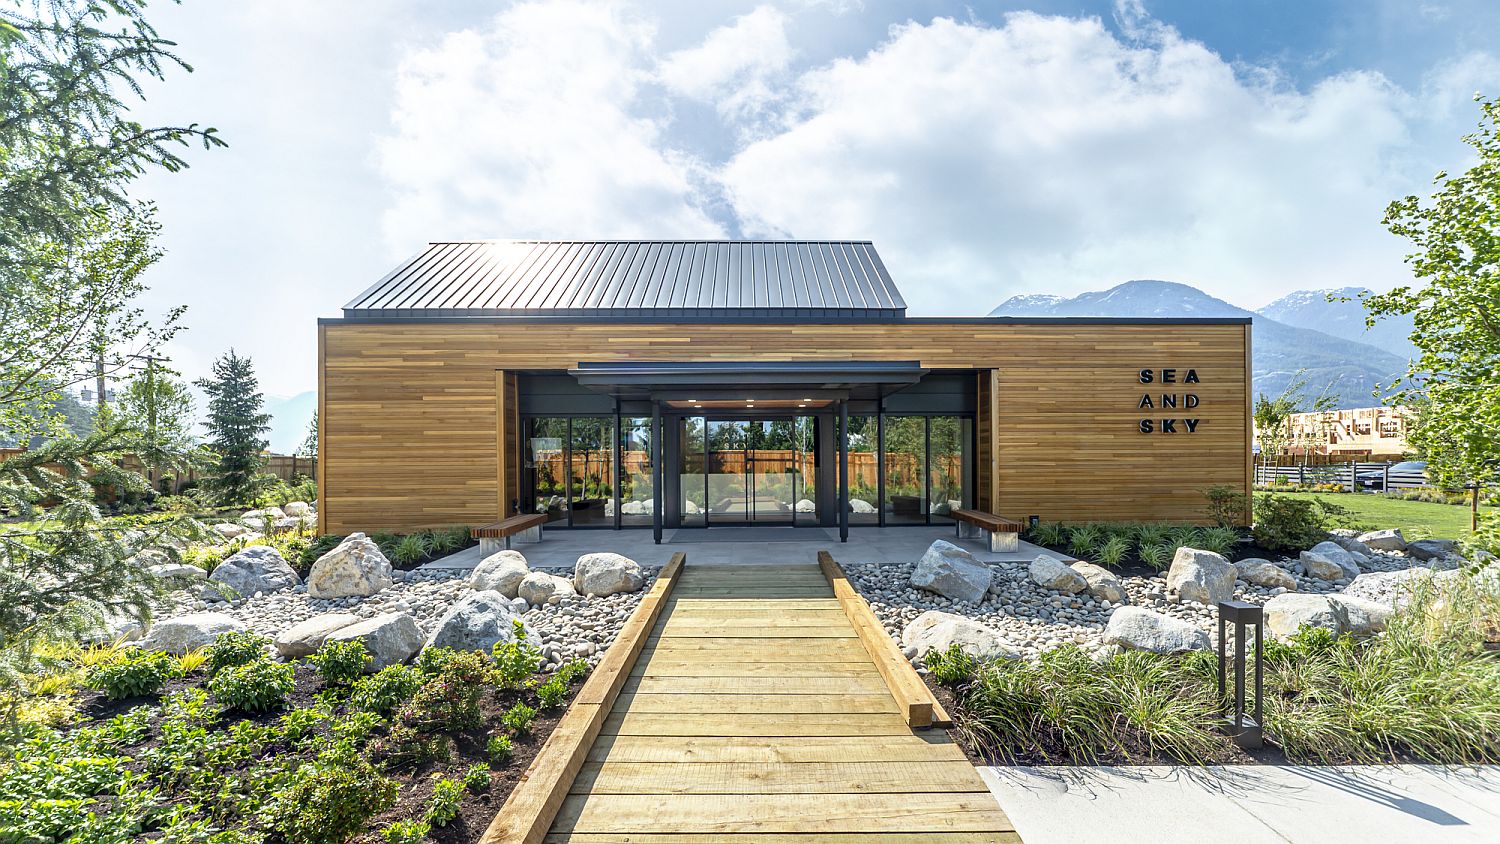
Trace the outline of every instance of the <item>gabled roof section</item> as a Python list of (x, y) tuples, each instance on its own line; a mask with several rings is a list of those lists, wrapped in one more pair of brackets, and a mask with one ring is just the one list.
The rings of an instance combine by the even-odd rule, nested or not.
[(344, 317), (421, 318), (444, 317), (546, 317), (669, 318), (722, 320), (780, 318), (879, 320), (904, 318), (906, 305), (870, 241), (508, 241), (435, 242), (344, 306)]

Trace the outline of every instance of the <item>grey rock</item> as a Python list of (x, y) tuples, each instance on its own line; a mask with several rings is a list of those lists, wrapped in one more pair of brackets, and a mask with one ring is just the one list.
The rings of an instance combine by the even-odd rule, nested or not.
[(207, 573), (200, 566), (182, 563), (166, 563), (151, 566), (147, 569), (152, 575), (160, 579), (187, 583), (194, 582), (202, 583), (207, 577)]
[(220, 584), (232, 591), (232, 595), (249, 596), (257, 592), (270, 593), (292, 588), (302, 583), (301, 578), (274, 547), (262, 545), (248, 547), (234, 554), (218, 565), (208, 577), (209, 581)]
[(1082, 592), (1088, 588), (1089, 582), (1085, 576), (1054, 557), (1046, 554), (1039, 554), (1028, 566), (1029, 577), (1034, 583), (1044, 588), (1071, 594)]
[(312, 514), (313, 508), (309, 503), (300, 501), (295, 501), (289, 503), (282, 508), (286, 517), (303, 517)]
[(1453, 540), (1441, 539), (1422, 539), (1407, 543), (1406, 552), (1409, 556), (1421, 561), (1429, 561), (1447, 556), (1455, 551), (1457, 544)]
[(518, 588), (518, 597), (525, 599), (531, 605), (544, 604), (576, 594), (571, 581), (561, 577), (537, 571), (529, 574), (522, 580)]
[(222, 538), (227, 540), (234, 539), (249, 533), (249, 529), (241, 525), (225, 522), (212, 525), (210, 529), (219, 534)]
[(1289, 572), (1264, 559), (1252, 558), (1235, 562), (1234, 565), (1240, 579), (1257, 586), (1295, 591), (1297, 587), (1296, 579)]
[(1211, 643), (1207, 633), (1188, 622), (1143, 608), (1127, 606), (1115, 609), (1110, 614), (1103, 638), (1104, 643), (1125, 649), (1167, 654), (1210, 649)]
[(1129, 603), (1129, 597), (1122, 583), (1114, 573), (1100, 566), (1085, 562), (1076, 562), (1069, 566), (1087, 580), (1087, 592), (1093, 598), (1114, 603)]
[(508, 598), (516, 598), (521, 581), (531, 572), (524, 556), (518, 551), (506, 549), (487, 556), (478, 564), (470, 575), (468, 581), (473, 589), (481, 591), (496, 591)]
[(1357, 560), (1352, 554), (1333, 542), (1322, 542), (1299, 554), (1299, 560), (1303, 565), (1309, 576), (1326, 581), (1351, 580), (1360, 574), (1360, 568)]
[(989, 567), (976, 561), (968, 551), (944, 540), (938, 540), (933, 542), (918, 562), (910, 578), (910, 585), (954, 600), (977, 604), (982, 600), (989, 589), (994, 575)]
[(294, 658), (306, 656), (317, 651), (331, 633), (361, 621), (360, 617), (349, 613), (325, 613), (302, 621), (276, 634), (272, 644), (283, 658)]
[(1167, 588), (1177, 593), (1182, 599), (1210, 605), (1233, 599), (1237, 570), (1221, 555), (1210, 551), (1183, 547), (1177, 549), (1166, 577)]
[(180, 655), (208, 646), (222, 633), (246, 631), (246, 625), (234, 618), (221, 613), (204, 612), (185, 615), (155, 623), (140, 641), (140, 647), (146, 650), (163, 651), (176, 655)]
[(1342, 533), (1332, 532), (1330, 541), (1352, 554), (1367, 559), (1375, 551), (1372, 547), (1355, 537), (1343, 535)]
[(1302, 627), (1319, 627), (1338, 635), (1369, 636), (1384, 630), (1392, 613), (1391, 606), (1358, 597), (1340, 594), (1317, 595), (1290, 593), (1274, 597), (1265, 604), (1266, 630), (1272, 637), (1285, 638), (1295, 635)]
[(644, 576), (640, 567), (635, 561), (616, 553), (600, 552), (581, 555), (575, 563), (573, 586), (576, 592), (583, 595), (605, 596), (623, 592), (633, 592), (639, 590), (644, 582)]
[(375, 543), (362, 532), (356, 532), (346, 537), (339, 545), (322, 556), (313, 564), (307, 580), (308, 595), (323, 599), (356, 596), (363, 597), (372, 595), (392, 585), (392, 566)]
[(1368, 548), (1378, 551), (1395, 552), (1402, 552), (1406, 550), (1407, 544), (1400, 529), (1385, 529), (1368, 532), (1360, 535), (1357, 539)]
[(1393, 611), (1391, 607), (1381, 603), (1349, 595), (1336, 594), (1329, 597), (1343, 608), (1345, 615), (1345, 632), (1358, 636), (1369, 636), (1385, 630)]
[(423, 646), (424, 638), (414, 618), (408, 614), (389, 612), (334, 630), (325, 638), (324, 643), (339, 641), (359, 641), (363, 643), (371, 658), (366, 664), (366, 673), (372, 673), (388, 666), (405, 663), (418, 653)]
[(926, 611), (905, 626), (901, 636), (901, 643), (905, 649), (912, 650), (917, 658), (925, 657), (931, 650), (944, 651), (956, 644), (965, 652), (982, 659), (1012, 658), (1016, 656), (1000, 633), (992, 628), (964, 616), (936, 611)]
[[(488, 590), (470, 593), (455, 604), (439, 619), (433, 631), (426, 640), (426, 647), (446, 647), (461, 650), (477, 650), (487, 652), (497, 643), (508, 643), (516, 640), (514, 623), (519, 617), (512, 608), (510, 600), (497, 591)], [(526, 626), (528, 640), (536, 641), (536, 631)]]

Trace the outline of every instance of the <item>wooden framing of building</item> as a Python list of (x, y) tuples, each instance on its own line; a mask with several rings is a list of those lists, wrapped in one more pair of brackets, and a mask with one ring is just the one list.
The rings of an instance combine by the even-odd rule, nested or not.
[[(521, 379), (537, 372), (579, 376), (592, 364), (653, 366), (680, 378), (679, 367), (730, 366), (742, 374), (764, 364), (764, 380), (735, 388), (770, 403), (787, 367), (902, 365), (971, 384), (974, 468), (972, 506), (1016, 519), (1199, 521), (1209, 485), (1251, 488), (1250, 324), (1238, 319), (1127, 319), (917, 318), (884, 314), (853, 318), (801, 308), (748, 314), (728, 308), (662, 316), (612, 311), (560, 314), (405, 310), (388, 314), (346, 308), (346, 317), (319, 321), (319, 512), (324, 532), (395, 530), (493, 522), (515, 510), (522, 497), (523, 431)], [(670, 410), (665, 387), (653, 386), (657, 407)]]

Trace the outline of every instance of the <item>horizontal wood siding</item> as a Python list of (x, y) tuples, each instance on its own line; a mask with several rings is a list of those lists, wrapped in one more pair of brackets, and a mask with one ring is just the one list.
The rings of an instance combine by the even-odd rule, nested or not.
[[(804, 325), (526, 324), (330, 324), (323, 327), (322, 461), (325, 530), (338, 532), (488, 523), (500, 517), (498, 441), (503, 436), (515, 455), (520, 443), (496, 411), (513, 403), (496, 392), (514, 379), (497, 379), (496, 370), (562, 370), (590, 361), (915, 360), (932, 369), (993, 369), (993, 400), (981, 405), (979, 490), (993, 490), (992, 509), (1015, 519), (1036, 513), (1046, 519), (1189, 519), (1201, 516), (1202, 489), (1217, 482), (1244, 488), (1248, 448), (1246, 330), (1242, 325), (993, 325), (956, 323)], [(1136, 408), (1142, 392), (1162, 393), (1162, 385), (1141, 386), (1136, 373), (1143, 368), (1196, 369), (1202, 382), (1191, 388), (1203, 401), (1197, 411), (1141, 411)], [(1138, 418), (1199, 417), (1197, 434), (1139, 434)]]

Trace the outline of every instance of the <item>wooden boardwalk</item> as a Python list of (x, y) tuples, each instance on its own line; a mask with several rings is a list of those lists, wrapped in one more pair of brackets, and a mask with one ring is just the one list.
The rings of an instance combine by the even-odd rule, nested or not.
[[(660, 608), (639, 628), (638, 657), (618, 660), (618, 691), (611, 705), (605, 697), (594, 717), (599, 731), (590, 744), (583, 733), (572, 757), (577, 776), (553, 778), (555, 793), (530, 802), (557, 808), (544, 842), (659, 844), (827, 842), (901, 842), (937, 844), (1020, 841), (1008, 819), (959, 748), (940, 730), (913, 730), (881, 669), (862, 641), (849, 612), (819, 565), (748, 567), (683, 567), (660, 595)], [(492, 831), (504, 824), (510, 801)]]

